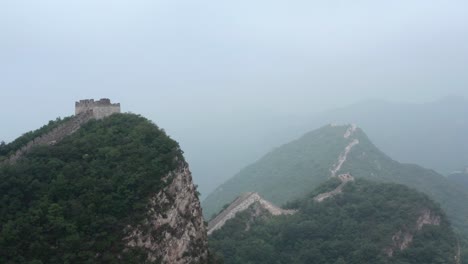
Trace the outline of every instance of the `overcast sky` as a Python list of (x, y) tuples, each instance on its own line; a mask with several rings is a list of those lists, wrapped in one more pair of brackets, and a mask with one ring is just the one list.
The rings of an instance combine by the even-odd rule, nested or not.
[(235, 132), (239, 124), (257, 123), (263, 120), (294, 115), (304, 115), (372, 98), (409, 102), (427, 102), (447, 95), (468, 96), (468, 0), (357, 0), (353, 1), (339, 0), (239, 0), (235, 1), (195, 0), (73, 0), (1, 0), (0, 7), (0, 140), (10, 141), (24, 132), (37, 128), (55, 117), (71, 115), (74, 110), (74, 100), (107, 97), (122, 103), (123, 110), (144, 115), (163, 127), (184, 146), (195, 146), (200, 134)]

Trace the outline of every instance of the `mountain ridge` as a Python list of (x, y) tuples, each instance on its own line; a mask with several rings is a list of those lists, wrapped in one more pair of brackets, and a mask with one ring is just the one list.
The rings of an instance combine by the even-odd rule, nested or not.
[(424, 263), (460, 263), (460, 247), (456, 236), (442, 209), (426, 195), (400, 184), (374, 182), (362, 179), (348, 182), (341, 193), (319, 202), (315, 198), (336, 188), (337, 178), (332, 178), (304, 197), (289, 203), (288, 208), (293, 208), (298, 211), (295, 215), (260, 217), (253, 207), (227, 221), (224, 227), (210, 235), (210, 248), (224, 258), (226, 264), (251, 263), (259, 264), (268, 263), (292, 263), (296, 264), (309, 263), (386, 263), (390, 264), (411, 263), (417, 264)]
[(238, 214), (246, 210), (255, 203), (258, 203), (260, 207), (272, 215), (276, 216), (279, 215), (291, 215), (297, 212), (295, 210), (291, 210), (283, 209), (262, 198), (258, 193), (246, 193), (241, 195), (237, 198), (225, 209), (213, 219), (209, 221), (207, 229), (208, 230), (207, 234), (210, 235), (215, 231), (222, 228), (226, 222), (233, 218)]
[[(327, 180), (330, 175), (340, 173), (347, 173), (359, 178), (365, 178), (376, 181), (393, 182), (406, 185), (428, 194), (443, 206), (455, 226), (465, 234), (468, 234), (468, 225), (465, 220), (468, 216), (468, 210), (464, 204), (468, 197), (468, 192), (449, 182), (446, 178), (432, 170), (425, 169), (417, 165), (405, 164), (394, 161), (372, 144), (365, 133), (359, 128), (352, 129), (352, 126), (333, 126), (329, 125), (310, 132), (298, 139), (284, 145), (267, 154), (263, 158), (247, 167), (218, 188), (203, 201), (204, 212), (206, 217), (216, 212), (225, 203), (238, 193), (250, 191), (256, 191), (269, 200), (280, 205), (292, 200), (302, 197), (312, 188)], [(352, 135), (346, 136), (349, 129), (353, 130)], [(360, 142), (353, 144), (354, 139)], [(345, 161), (341, 162), (345, 156)]]

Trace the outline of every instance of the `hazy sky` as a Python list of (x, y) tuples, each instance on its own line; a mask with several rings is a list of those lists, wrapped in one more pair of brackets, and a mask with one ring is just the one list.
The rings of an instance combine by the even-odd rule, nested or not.
[(188, 150), (193, 160), (201, 157), (193, 149), (214, 134), (245, 132), (247, 124), (266, 122), (276, 118), (304, 115), (370, 98), (382, 98), (395, 101), (418, 102), (430, 101), (446, 95), (468, 96), (468, 0), (394, 0), (390, 1), (360, 0), (353, 1), (337, 0), (318, 1), (312, 0), (239, 0), (235, 1), (191, 0), (144, 1), (140, 0), (1, 0), (0, 5), (0, 116), (1, 123), (0, 140), (10, 141), (24, 132), (37, 128), (53, 118), (72, 114), (75, 99), (108, 97), (122, 103), (123, 110), (142, 114), (163, 127)]

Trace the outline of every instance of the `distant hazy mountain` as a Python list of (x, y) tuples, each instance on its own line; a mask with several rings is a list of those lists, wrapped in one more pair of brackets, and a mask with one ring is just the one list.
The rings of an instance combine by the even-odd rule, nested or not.
[(468, 164), (468, 142), (466, 138), (468, 134), (468, 102), (464, 98), (448, 97), (439, 101), (421, 104), (413, 104), (393, 103), (382, 101), (370, 101), (331, 111), (319, 115), (312, 121), (317, 127), (330, 123), (356, 123), (364, 130), (376, 146), (391, 157), (401, 162), (417, 164), (437, 171), (445, 175)]
[(210, 216), (220, 210), (225, 204), (230, 202), (240, 194), (246, 192), (257, 192), (266, 199), (278, 205), (303, 197), (330, 177), (345, 173), (349, 173), (356, 178), (365, 178), (379, 181), (400, 183), (414, 188), (427, 194), (441, 204), (455, 226), (468, 233), (468, 208), (465, 203), (468, 199), (468, 193), (462, 188), (453, 184), (445, 177), (432, 170), (425, 169), (416, 165), (402, 164), (393, 160), (375, 147), (361, 129), (350, 126), (333, 126), (329, 125), (309, 133), (299, 139), (284, 145), (267, 154), (263, 158), (242, 170), (236, 175), (218, 188), (206, 198), (203, 204), (205, 216)]
[(338, 184), (331, 180), (306, 196), (290, 205), (296, 212), (291, 215), (274, 216), (259, 203), (254, 203), (237, 214), (211, 235), (209, 241), (210, 248), (224, 259), (224, 263), (229, 264), (251, 263), (255, 264), (288, 263), (302, 264), (309, 263), (337, 263), (412, 264), (460, 263), (459, 243), (445, 215), (438, 205), (421, 193), (398, 184), (379, 184), (361, 179), (347, 184), (340, 193), (319, 202), (313, 197), (320, 197), (323, 192), (328, 193)]
[[(345, 107), (312, 115), (304, 113), (303, 115), (273, 115), (269, 116), (264, 113), (253, 113), (250, 118), (243, 121), (232, 119), (217, 121), (219, 129), (212, 132), (203, 131), (193, 132), (197, 137), (197, 144), (188, 145), (184, 147), (201, 190), (204, 197), (242, 168), (260, 158), (265, 153), (280, 145), (293, 140), (309, 131), (317, 129), (331, 123), (339, 123), (344, 124), (355, 123), (364, 130), (377, 147), (394, 159), (400, 162), (417, 164), (427, 168), (433, 169), (444, 175), (468, 165), (468, 104), (467, 100), (451, 97), (434, 102), (418, 104), (385, 102), (381, 100), (376, 100), (361, 102)], [(202, 156), (199, 151), (200, 145), (205, 151)]]
[(468, 189), (468, 170), (462, 172), (462, 171), (451, 173), (453, 174), (448, 175), (448, 179), (453, 183), (466, 188), (467, 191)]

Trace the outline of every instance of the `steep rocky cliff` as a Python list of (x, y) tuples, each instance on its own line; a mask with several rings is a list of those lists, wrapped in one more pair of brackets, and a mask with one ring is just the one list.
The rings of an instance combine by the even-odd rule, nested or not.
[(125, 239), (129, 247), (140, 248), (146, 252), (150, 261), (162, 261), (162, 263), (181, 264), (188, 264), (205, 263), (207, 259), (207, 242), (206, 231), (202, 215), (201, 207), (196, 192), (188, 166), (185, 162), (179, 162), (177, 169), (171, 172), (163, 178), (163, 182), (170, 183), (150, 199), (150, 205), (146, 220), (141, 224), (134, 227), (130, 226), (126, 229), (129, 234)]
[[(100, 120), (89, 119), (80, 115), (38, 136), (32, 145), (27, 144), (27, 151), (21, 151), (20, 159), (0, 165), (0, 263), (151, 263), (178, 264), (207, 263), (207, 238), (197, 191), (179, 145), (162, 130), (145, 118), (131, 114), (116, 114)], [(18, 149), (7, 145), (5, 149)]]
[[(426, 225), (430, 225), (439, 226), (441, 222), (441, 216), (435, 213), (428, 209), (422, 210), (417, 220), (411, 227), (407, 226), (403, 226), (396, 234), (392, 236), (392, 245), (385, 249), (386, 254), (391, 258), (396, 250), (403, 251), (408, 248), (411, 244), (416, 233), (420, 231)], [(453, 258), (458, 259), (457, 255)], [(457, 251), (459, 250), (457, 244)]]

